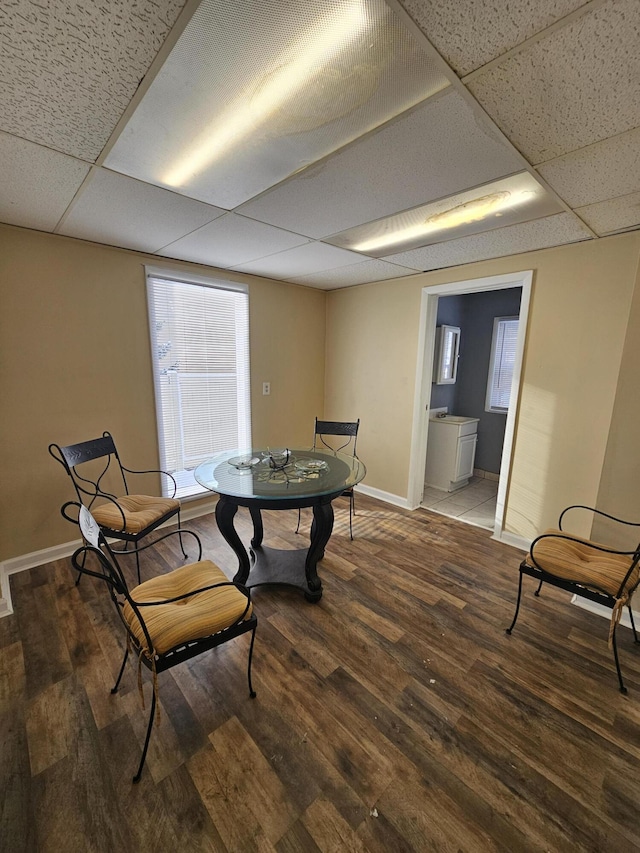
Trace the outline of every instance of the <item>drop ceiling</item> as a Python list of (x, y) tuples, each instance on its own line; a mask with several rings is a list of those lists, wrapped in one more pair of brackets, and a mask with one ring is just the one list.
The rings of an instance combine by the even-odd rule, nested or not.
[(112, 0), (102, 5), (58, 0), (9, 0), (0, 6), (0, 222), (328, 290), (607, 236), (640, 227), (640, 3), (636, 0), (327, 0)]

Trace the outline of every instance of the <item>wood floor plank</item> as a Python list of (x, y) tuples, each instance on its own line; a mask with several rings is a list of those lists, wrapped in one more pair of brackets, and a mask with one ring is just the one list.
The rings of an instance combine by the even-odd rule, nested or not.
[(21, 642), (17, 641), (5, 646), (0, 646), (0, 714), (14, 706), (24, 697), (26, 685), (26, 678), (24, 660)]
[(16, 701), (11, 707), (0, 714), (0, 846), (12, 853), (29, 853), (36, 849), (35, 833), (36, 829), (35, 816), (33, 810), (27, 736), (24, 714), (24, 702)]
[(309, 808), (302, 817), (302, 822), (317, 846), (320, 850), (335, 853), (339, 851), (348, 851), (348, 853), (366, 853), (366, 848), (337, 810), (333, 803), (323, 798), (319, 798)]

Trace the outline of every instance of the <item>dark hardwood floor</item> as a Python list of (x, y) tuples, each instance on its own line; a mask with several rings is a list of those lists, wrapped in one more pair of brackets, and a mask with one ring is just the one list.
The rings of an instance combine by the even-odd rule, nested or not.
[[(253, 671), (257, 699), (249, 700), (246, 679), (247, 635), (159, 676), (161, 711), (140, 785), (132, 786), (148, 715), (141, 709), (135, 665), (128, 666), (119, 694), (110, 695), (123, 651), (123, 631), (102, 588), (88, 577), (77, 587), (67, 559), (11, 576), (15, 614), (0, 620), (0, 850), (5, 851), (172, 851), (377, 851), (640, 851), (640, 652), (627, 628), (620, 629), (621, 660), (630, 694), (619, 694), (605, 620), (568, 604), (568, 594), (549, 588), (534, 598), (535, 583), (527, 578), (520, 619), (511, 638), (504, 631), (513, 614), (521, 552), (491, 540), (489, 532), (425, 510), (409, 513), (358, 495), (354, 542), (348, 539), (348, 502), (337, 500), (335, 531), (320, 569), (325, 592), (320, 604), (309, 604), (297, 592), (273, 588), (254, 591), (258, 622)], [(236, 562), (209, 515), (190, 523), (202, 536), (205, 554), (233, 576)], [(265, 513), (265, 544), (292, 548), (303, 543), (295, 534), (296, 512)], [(176, 567), (181, 561), (176, 541), (146, 553), (143, 578)], [(250, 517), (242, 510), (238, 528), (248, 541)], [(147, 710), (151, 685), (145, 672)]]

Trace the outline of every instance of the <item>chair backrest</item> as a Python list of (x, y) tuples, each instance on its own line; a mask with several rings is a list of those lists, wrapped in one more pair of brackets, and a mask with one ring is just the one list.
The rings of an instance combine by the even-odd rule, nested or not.
[[(50, 444), (48, 450), (52, 457), (61, 464), (69, 476), (74, 486), (78, 500), (90, 508), (98, 497), (104, 497), (115, 499), (116, 495), (107, 489), (114, 486), (116, 491), (124, 490), (125, 494), (129, 494), (125, 474), (113, 438), (106, 430), (101, 437), (68, 446), (60, 446), (54, 443)], [(87, 464), (103, 460), (97, 467)], [(110, 481), (109, 487), (102, 486), (105, 481)], [(77, 469), (83, 465), (82, 474)]]
[[(342, 451), (348, 448), (352, 452), (353, 456), (357, 456), (356, 449), (357, 438), (360, 420), (359, 419), (355, 422), (344, 422), (321, 420), (316, 418), (314, 435), (313, 450), (317, 449), (318, 444), (318, 440), (326, 447), (336, 452)], [(325, 439), (331, 436), (342, 437), (346, 439), (343, 443), (337, 442), (338, 446), (335, 446)]]

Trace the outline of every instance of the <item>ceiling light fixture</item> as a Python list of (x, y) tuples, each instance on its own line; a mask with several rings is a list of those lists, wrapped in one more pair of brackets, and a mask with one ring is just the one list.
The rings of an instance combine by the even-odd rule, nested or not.
[(349, 4), (342, 14), (323, 29), (311, 27), (305, 36), (269, 76), (266, 83), (257, 86), (254, 92), (248, 93), (225, 114), (217, 117), (191, 148), (170, 171), (161, 178), (166, 186), (182, 187), (235, 144), (252, 132), (273, 113), (304, 84), (315, 70), (347, 49), (353, 41), (362, 35), (369, 23), (364, 4), (358, 0)]
[(532, 200), (536, 193), (530, 190), (516, 192), (502, 191), (493, 193), (462, 203), (442, 212), (433, 215), (411, 226), (396, 230), (381, 236), (361, 242), (351, 247), (354, 251), (369, 252), (388, 246), (398, 245), (434, 233), (481, 221), (491, 216), (502, 216), (502, 211), (515, 208)]

